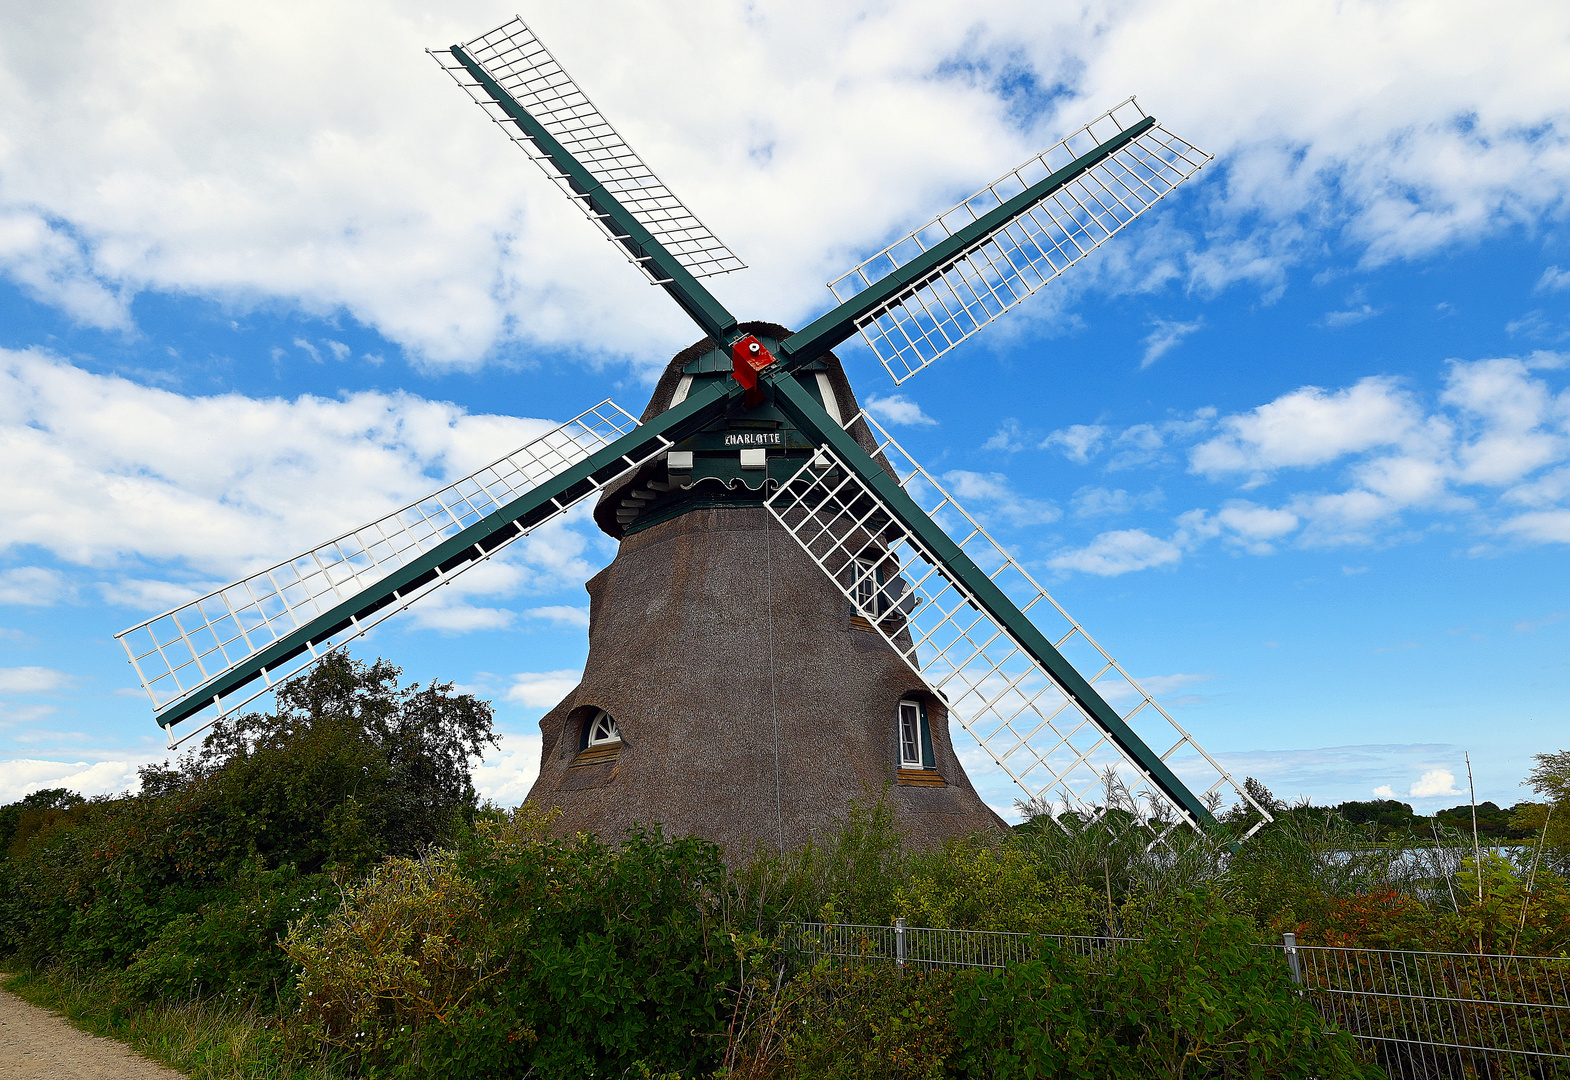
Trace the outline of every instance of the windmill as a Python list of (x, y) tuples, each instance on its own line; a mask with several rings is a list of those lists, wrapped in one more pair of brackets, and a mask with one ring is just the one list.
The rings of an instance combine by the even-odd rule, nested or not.
[(829, 284), (838, 305), (800, 330), (736, 320), (699, 280), (745, 267), (634, 153), (520, 18), (485, 35), (431, 54), (638, 269), (694, 319), (704, 337), (672, 360), (640, 418), (605, 400), (538, 439), (410, 506), (124, 631), (119, 636), (173, 746), (234, 711), (528, 533), (596, 496), (595, 522), (620, 543), (615, 561), (591, 581), (590, 649), (582, 683), (542, 720), (543, 764), (530, 799), (564, 808), (562, 827), (614, 834), (635, 820), (730, 841), (797, 842), (870, 785), (884, 784), (917, 841), (929, 843), (999, 822), (972, 789), (949, 735), (954, 719), (1035, 804), (1060, 820), (1121, 814), (1159, 837), (1180, 824), (1204, 827), (1223, 798), (1254, 801), (872, 416), (861, 409), (832, 349), (858, 333), (900, 384), (1062, 273), (1197, 171), (1210, 157), (1164, 129), (1130, 98)]

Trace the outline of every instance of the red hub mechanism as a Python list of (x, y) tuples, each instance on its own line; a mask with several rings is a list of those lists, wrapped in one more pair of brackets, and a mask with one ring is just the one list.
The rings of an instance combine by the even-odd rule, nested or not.
[(759, 373), (774, 362), (775, 358), (754, 335), (748, 334), (732, 344), (733, 369), (734, 377), (747, 390), (746, 405), (752, 408), (761, 402), (763, 395), (759, 385)]

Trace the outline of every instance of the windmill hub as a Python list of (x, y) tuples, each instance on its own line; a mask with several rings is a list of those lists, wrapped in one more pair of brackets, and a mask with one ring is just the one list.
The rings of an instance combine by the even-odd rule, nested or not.
[[(745, 322), (736, 326), (742, 335), (726, 350), (705, 339), (676, 355), (659, 381), (641, 419), (646, 423), (709, 387), (738, 383), (747, 390), (742, 402), (695, 433), (675, 443), (666, 457), (650, 462), (602, 497), (594, 513), (599, 527), (617, 540), (696, 508), (762, 506), (767, 496), (812, 458), (820, 445), (777, 406), (760, 375), (777, 362), (774, 352), (791, 331), (770, 322)], [(837, 360), (829, 354), (797, 369), (790, 378), (814, 398), (837, 423), (855, 414), (854, 397)]]

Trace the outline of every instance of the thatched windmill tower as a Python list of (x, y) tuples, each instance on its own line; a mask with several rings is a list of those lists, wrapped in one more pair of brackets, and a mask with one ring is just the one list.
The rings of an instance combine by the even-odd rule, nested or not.
[(564, 809), (558, 827), (614, 834), (635, 821), (734, 843), (792, 844), (842, 812), (852, 797), (887, 784), (908, 834), (924, 845), (999, 823), (971, 788), (949, 741), (950, 721), (959, 722), (1025, 794), (1057, 813), (1104, 814), (1114, 771), (1128, 818), (1154, 830), (1213, 823), (1206, 801), (1174, 772), (1183, 767), (1205, 795), (1254, 801), (894, 440), (859, 412), (833, 348), (859, 331), (899, 383), (1052, 280), (1184, 181), (1210, 159), (1126, 101), (831, 284), (840, 304), (793, 335), (773, 324), (740, 324), (697, 279), (744, 266), (646, 167), (525, 25), (517, 21), (432, 55), (706, 336), (672, 361), (639, 422), (607, 400), (515, 452), (393, 514), (122, 632), (119, 636), (173, 746), (176, 724), (226, 715), (586, 498), (600, 496), (595, 520), (622, 544), (613, 563), (591, 581), (590, 655), (581, 685), (542, 721), (544, 760), (531, 799)]
[[(850, 799), (884, 788), (911, 842), (927, 845), (1004, 824), (976, 795), (950, 744), (947, 709), (763, 507), (769, 469), (740, 467), (745, 441), (762, 455), (811, 454), (782, 414), (763, 406), (723, 419), (677, 449), (606, 490), (596, 507), (596, 522), (621, 543), (613, 563), (587, 583), (591, 604), (588, 659), (581, 684), (541, 720), (543, 764), (528, 801), (562, 809), (558, 828), (617, 835), (634, 822), (662, 824), (668, 835), (701, 834), (737, 851), (759, 841), (788, 848), (845, 813)], [(706, 339), (676, 356), (660, 380), (641, 420), (649, 422), (706, 381), (732, 379), (731, 358)], [(860, 410), (838, 360), (830, 352), (800, 378), (835, 417), (852, 418)], [(740, 325), (772, 351), (790, 333), (770, 323)], [(877, 450), (864, 423), (850, 431), (870, 454)]]

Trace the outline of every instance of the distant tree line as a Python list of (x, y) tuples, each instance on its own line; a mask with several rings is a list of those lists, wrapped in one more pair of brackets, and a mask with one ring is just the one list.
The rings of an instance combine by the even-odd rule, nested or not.
[[(1376, 842), (1437, 840), (1451, 830), (1470, 837), (1473, 829), (1473, 806), (1465, 804), (1437, 811), (1430, 816), (1418, 815), (1410, 804), (1390, 799), (1344, 801), (1332, 806), (1296, 806), (1276, 811), (1301, 819), (1325, 820), (1335, 815)], [(1476, 831), (1480, 842), (1486, 846), (1514, 845), (1535, 840), (1541, 827), (1540, 816), (1546, 804), (1523, 800), (1503, 809), (1490, 800), (1476, 804)]]

